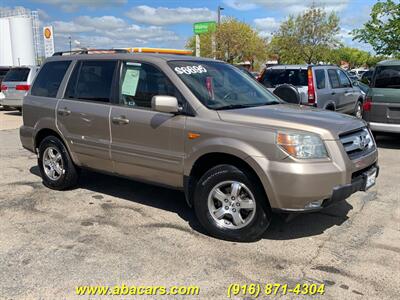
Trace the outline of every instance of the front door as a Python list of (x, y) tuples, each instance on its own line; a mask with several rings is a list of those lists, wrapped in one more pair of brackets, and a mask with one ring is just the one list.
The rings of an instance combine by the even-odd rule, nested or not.
[(350, 80), (347, 76), (343, 70), (337, 69), (337, 71), (341, 87), (343, 90), (340, 101), (343, 108), (342, 111), (346, 113), (351, 113), (353, 112), (355, 108), (356, 102), (358, 99), (358, 93), (355, 92)]
[(74, 70), (71, 76), (63, 99), (58, 103), (57, 112), (57, 123), (71, 150), (79, 161), (82, 166), (109, 172), (113, 172), (113, 167), (110, 155), (110, 139), (109, 116), (111, 108), (110, 104), (112, 87), (113, 75), (116, 68), (116, 61), (98, 61), (90, 60), (76, 63)]
[(123, 62), (121, 68), (120, 89), (118, 103), (112, 107), (110, 116), (112, 137), (111, 150), (111, 155), (114, 162), (115, 170), (118, 174), (176, 187), (181, 187), (183, 183), (184, 131), (186, 117), (182, 115), (176, 115), (153, 111), (151, 107), (152, 96), (163, 95), (175, 96), (182, 101), (178, 92), (162, 71), (150, 64), (137, 62)]

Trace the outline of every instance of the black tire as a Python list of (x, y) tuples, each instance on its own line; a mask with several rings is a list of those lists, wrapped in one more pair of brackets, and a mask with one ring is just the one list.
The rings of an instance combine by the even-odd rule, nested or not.
[[(252, 242), (260, 239), (270, 224), (271, 216), (271, 211), (269, 207), (268, 201), (263, 190), (257, 183), (257, 179), (249, 172), (237, 168), (231, 165), (218, 165), (207, 171), (200, 179), (197, 184), (194, 197), (194, 207), (196, 215), (199, 221), (209, 234), (218, 238), (231, 241), (246, 242)], [(210, 213), (208, 206), (208, 197), (213, 188), (224, 181), (237, 181), (243, 183), (250, 190), (254, 197), (256, 205), (256, 209), (253, 219), (244, 227), (236, 229), (230, 229), (219, 226)]]
[[(39, 147), (39, 151), (38, 164), (42, 178), (43, 182), (45, 186), (55, 190), (63, 190), (68, 189), (73, 187), (77, 184), (78, 178), (78, 172), (77, 168), (74, 164), (65, 146), (62, 141), (58, 138), (54, 136), (48, 136), (40, 143)], [(62, 163), (63, 167), (63, 171), (57, 180), (52, 180), (46, 173), (44, 169), (43, 163), (43, 159), (46, 149), (51, 148), (49, 147), (56, 149), (61, 155)]]

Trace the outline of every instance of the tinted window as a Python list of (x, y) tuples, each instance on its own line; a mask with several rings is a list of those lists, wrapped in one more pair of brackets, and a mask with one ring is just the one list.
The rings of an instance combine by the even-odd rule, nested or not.
[(111, 90), (113, 77), (116, 65), (116, 61), (82, 61), (80, 67), (76, 67), (70, 79), (65, 96), (67, 98), (72, 98), (104, 102), (110, 102)]
[(308, 82), (307, 81), (307, 69), (267, 69), (263, 78), (262, 83), (268, 88), (273, 88), (278, 85), (287, 84), (291, 84), (295, 86), (307, 86)]
[(346, 75), (342, 70), (337, 70), (337, 72), (338, 74), (341, 87), (350, 87), (351, 85), (350, 81)]
[(315, 70), (315, 72), (317, 87), (319, 89), (324, 89), (325, 87), (325, 80), (326, 82), (325, 75), (325, 71), (322, 69), (318, 70)]
[(26, 81), (28, 77), (30, 70), (29, 68), (14, 68), (7, 72), (7, 73), (3, 80), (6, 82), (11, 82)]
[(0, 78), (2, 78), (6, 75), (9, 70), (10, 69), (0, 69)]
[(328, 72), (329, 79), (331, 84), (332, 88), (339, 88), (340, 86), (339, 78), (338, 77), (337, 73), (335, 69), (329, 69)]
[(175, 88), (164, 74), (152, 65), (133, 62), (125, 62), (123, 66), (121, 74), (120, 87), (120, 93), (119, 102), (124, 105), (134, 107), (140, 107), (151, 108), (151, 101), (153, 96), (158, 95), (165, 95), (174, 96), (180, 99)]
[(36, 79), (32, 88), (31, 94), (36, 96), (49, 97), (56, 97), (59, 87), (68, 68), (70, 64), (70, 61), (60, 61), (56, 62), (50, 62), (45, 64), (41, 69)]
[(380, 88), (400, 88), (400, 66), (381, 66), (376, 68), (375, 79), (375, 87)]

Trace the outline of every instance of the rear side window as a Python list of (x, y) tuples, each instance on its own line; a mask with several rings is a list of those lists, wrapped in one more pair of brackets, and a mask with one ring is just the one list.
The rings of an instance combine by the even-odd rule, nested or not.
[(263, 78), (262, 83), (268, 88), (273, 88), (279, 85), (286, 84), (291, 84), (295, 86), (307, 86), (307, 69), (267, 69)]
[(325, 74), (325, 70), (321, 69), (317, 70), (315, 70), (315, 72), (317, 87), (319, 89), (324, 89), (325, 87), (325, 80), (326, 82)]
[(14, 82), (27, 81), (27, 80), (30, 70), (29, 68), (14, 68), (7, 72), (7, 73), (3, 80), (6, 82)]
[(379, 88), (394, 88), (399, 89), (400, 87), (400, 66), (381, 66), (376, 68), (375, 79), (375, 83), (374, 87)]
[(70, 78), (65, 95), (65, 98), (75, 99), (79, 99), (102, 102), (110, 102), (112, 82), (116, 65), (116, 61), (84, 61), (76, 65), (73, 73)]
[(0, 69), (0, 78), (2, 78), (6, 75), (9, 70), (10, 69)]
[(329, 69), (328, 72), (329, 79), (331, 84), (332, 88), (340, 88), (340, 84), (339, 79), (337, 73), (335, 69)]
[(32, 87), (31, 94), (35, 96), (48, 97), (55, 98), (57, 94), (59, 87), (68, 68), (71, 62), (69, 61), (58, 61), (56, 62), (49, 62), (44, 65), (37, 76), (33, 86)]

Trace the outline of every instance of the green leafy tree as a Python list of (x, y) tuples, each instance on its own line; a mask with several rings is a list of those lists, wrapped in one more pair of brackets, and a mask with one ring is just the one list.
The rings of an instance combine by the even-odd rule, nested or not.
[(353, 31), (354, 39), (371, 45), (377, 54), (387, 55), (400, 56), (400, 3), (396, 1), (389, 0), (385, 1), (380, 1), (373, 6), (370, 16), (370, 20), (364, 24), (363, 28), (357, 29)]
[(365, 66), (368, 66), (372, 56), (369, 52), (357, 49), (358, 48), (344, 47), (340, 47), (330, 51), (330, 55), (328, 56), (327, 61), (340, 65), (344, 61), (348, 63), (350, 68)]
[(339, 31), (339, 18), (334, 12), (327, 14), (325, 10), (313, 6), (296, 17), (291, 15), (286, 21), (282, 23), (278, 31), (274, 34), (268, 49), (270, 54), (277, 54), (281, 63), (316, 63), (325, 58), (330, 48), (336, 47), (341, 44), (337, 38)]
[[(222, 20), (221, 24), (217, 28), (215, 35), (216, 52), (215, 55), (217, 59), (225, 60), (230, 63), (237, 63), (241, 61), (248, 60), (254, 63), (255, 60), (262, 61), (266, 59), (266, 50), (267, 44), (265, 40), (258, 35), (258, 33), (247, 24), (236, 19), (232, 18), (227, 18)], [(204, 57), (213, 57), (212, 46), (212, 33), (200, 34), (200, 54)], [(187, 41), (186, 47), (195, 51), (195, 35)]]

